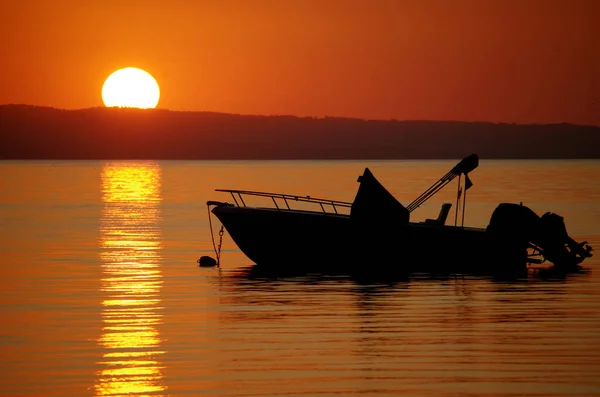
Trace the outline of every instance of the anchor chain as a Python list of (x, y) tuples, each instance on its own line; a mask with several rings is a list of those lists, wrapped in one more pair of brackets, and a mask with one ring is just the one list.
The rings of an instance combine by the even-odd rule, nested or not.
[(219, 242), (216, 251), (215, 251), (217, 263), (217, 267), (220, 267), (220, 260), (221, 250), (224, 232), (224, 227), (222, 224), (221, 227), (219, 231)]
[(221, 251), (223, 240), (224, 230), (224, 226), (222, 223), (219, 232), (219, 241), (217, 246), (215, 242), (215, 238), (212, 224), (212, 220), (210, 208), (212, 203), (207, 203), (208, 217), (212, 243), (214, 252), (216, 256), (216, 260), (208, 256), (203, 256), (196, 262), (202, 267), (220, 267), (220, 261)]

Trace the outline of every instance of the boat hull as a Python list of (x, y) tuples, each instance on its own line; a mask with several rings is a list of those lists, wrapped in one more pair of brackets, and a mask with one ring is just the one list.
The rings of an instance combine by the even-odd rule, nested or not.
[(281, 268), (299, 267), (309, 270), (329, 269), (354, 271), (364, 269), (390, 270), (396, 272), (442, 272), (497, 273), (501, 271), (515, 272), (526, 270), (526, 252), (525, 247), (500, 245), (483, 229), (436, 225), (409, 222), (392, 225), (388, 223), (361, 223), (348, 216), (321, 212), (229, 206), (217, 206), (211, 211), (222, 223), (230, 236), (244, 254), (257, 265)]

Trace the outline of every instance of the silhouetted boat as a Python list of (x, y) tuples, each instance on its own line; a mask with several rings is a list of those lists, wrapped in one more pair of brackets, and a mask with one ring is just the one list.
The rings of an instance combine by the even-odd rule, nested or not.
[[(465, 158), (409, 205), (405, 207), (384, 188), (367, 167), (358, 180), (360, 184), (353, 203), (296, 195), (236, 190), (216, 189), (231, 194), (234, 203), (207, 201), (208, 208), (220, 221), (240, 250), (252, 261), (260, 266), (299, 267), (314, 270), (329, 268), (352, 271), (364, 269), (391, 270), (397, 272), (463, 272), (490, 273), (527, 271), (528, 265), (549, 262), (562, 270), (574, 270), (586, 258), (591, 256), (591, 248), (586, 242), (578, 243), (568, 236), (562, 217), (553, 213), (547, 213), (540, 217), (529, 208), (520, 204), (502, 203), (497, 206), (486, 229), (457, 225), (458, 211), (455, 216), (455, 225), (445, 225), (452, 203), (443, 203), (437, 219), (428, 219), (423, 222), (410, 222), (410, 213), (458, 176), (457, 209), (462, 202), (462, 224), (464, 220), (466, 190), (472, 186), (468, 175), (479, 163), (477, 155), (473, 154)], [(243, 197), (257, 196), (272, 200), (272, 207), (247, 206)], [(290, 203), (303, 202), (314, 204), (318, 210), (292, 209)], [(464, 175), (464, 193), (461, 183)], [(219, 252), (215, 245), (218, 260)]]

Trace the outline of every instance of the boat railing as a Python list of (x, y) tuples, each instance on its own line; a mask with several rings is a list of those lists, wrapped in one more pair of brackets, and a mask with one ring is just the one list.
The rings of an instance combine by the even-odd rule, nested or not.
[[(240, 190), (220, 189), (216, 189), (216, 191), (230, 193), (236, 206), (241, 207), (245, 207), (247, 206), (244, 200), (244, 196), (253, 196), (271, 198), (277, 210), (287, 209), (291, 211), (290, 202), (305, 202), (319, 205), (323, 213), (328, 213), (327, 208), (330, 208), (336, 214), (338, 214), (338, 208), (350, 208), (353, 203), (327, 199), (317, 198), (309, 196), (303, 196), (286, 194)], [(282, 201), (285, 207), (280, 206)]]

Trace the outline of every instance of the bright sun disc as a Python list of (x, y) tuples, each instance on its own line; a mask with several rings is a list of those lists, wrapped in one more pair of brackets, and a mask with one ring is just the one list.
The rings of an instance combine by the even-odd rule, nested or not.
[(156, 108), (160, 97), (160, 92), (159, 87), (155, 79), (147, 72), (138, 68), (128, 67), (114, 72), (108, 77), (104, 83), (102, 90), (102, 98), (106, 107)]

